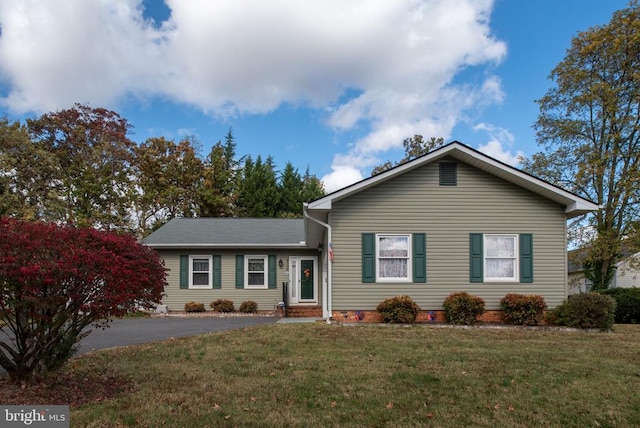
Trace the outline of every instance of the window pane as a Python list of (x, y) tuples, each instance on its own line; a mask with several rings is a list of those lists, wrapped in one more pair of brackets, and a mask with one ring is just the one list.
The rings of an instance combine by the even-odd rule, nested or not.
[(515, 257), (515, 238), (511, 236), (487, 236), (485, 240), (486, 250), (486, 257), (496, 258)]
[(249, 259), (248, 262), (248, 271), (251, 272), (261, 271), (264, 272), (264, 259)]
[(264, 273), (248, 273), (248, 285), (264, 285), (265, 283), (264, 279), (265, 277)]
[(408, 259), (379, 259), (379, 278), (407, 278), (408, 264)]
[(209, 284), (209, 277), (208, 273), (194, 273), (193, 276), (193, 285), (196, 286), (208, 286)]
[(486, 276), (490, 278), (513, 278), (515, 275), (515, 259), (486, 259)]
[(208, 272), (209, 270), (209, 260), (207, 259), (193, 259), (193, 271), (200, 272)]
[(379, 238), (379, 257), (408, 257), (408, 236), (383, 236)]

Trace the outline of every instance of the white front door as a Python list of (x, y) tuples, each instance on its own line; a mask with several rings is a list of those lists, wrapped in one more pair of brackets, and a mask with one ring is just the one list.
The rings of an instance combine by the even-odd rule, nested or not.
[(318, 276), (317, 269), (317, 257), (299, 256), (301, 257), (290, 257), (289, 262), (290, 281), (289, 294), (289, 304), (317, 303), (317, 280)]

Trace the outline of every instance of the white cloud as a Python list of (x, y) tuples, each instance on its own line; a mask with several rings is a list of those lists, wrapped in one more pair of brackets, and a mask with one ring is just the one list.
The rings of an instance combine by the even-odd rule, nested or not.
[(364, 178), (358, 168), (346, 165), (333, 166), (334, 167), (332, 172), (324, 176), (322, 179), (326, 193), (330, 193), (362, 180)]
[(272, 0), (267, 2), (251, 0), (165, 0), (171, 11), (170, 19), (158, 26), (142, 18), (142, 0), (22, 0), (0, 0), (0, 81), (10, 90), (0, 104), (15, 113), (44, 112), (69, 107), (74, 101), (114, 108), (125, 99), (167, 99), (198, 108), (211, 115), (266, 114), (284, 103), (327, 111), (326, 124), (337, 132), (348, 131), (357, 126), (367, 130), (367, 135), (344, 149), (345, 153), (334, 160), (334, 171), (324, 182), (339, 176), (342, 183), (362, 176), (362, 170), (376, 163), (376, 154), (401, 146), (403, 138), (416, 134), (448, 138), (453, 126), (476, 109), (503, 101), (500, 81), (487, 70), (477, 85), (455, 83), (455, 75), (470, 67), (482, 67), (500, 62), (506, 53), (506, 45), (491, 35), (489, 20), (494, 0), (326, 0), (314, 2), (294, 0)]
[(162, 69), (157, 45), (154, 41), (158, 36), (147, 23), (143, 21), (138, 6), (139, 1), (130, 0), (110, 1), (62, 0), (42, 2), (37, 0), (14, 1), (2, 0), (0, 4), (0, 25), (2, 29), (0, 40), (0, 77), (11, 84), (11, 92), (0, 102), (15, 112), (42, 112), (69, 107), (75, 102), (89, 102), (100, 105), (113, 105), (121, 98), (131, 93), (145, 92), (156, 71)]
[(514, 141), (514, 137), (508, 130), (483, 123), (481, 123), (473, 127), (474, 131), (482, 131), (489, 134), (489, 141), (486, 143), (477, 147), (479, 151), (512, 166), (518, 166), (520, 162), (518, 158), (526, 156), (520, 149), (513, 154), (510, 149)]

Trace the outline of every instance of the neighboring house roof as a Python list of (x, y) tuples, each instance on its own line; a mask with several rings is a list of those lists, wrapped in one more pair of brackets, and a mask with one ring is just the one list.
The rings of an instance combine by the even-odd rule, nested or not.
[[(578, 249), (570, 250), (568, 253), (568, 274), (582, 273), (584, 269), (583, 265), (587, 255), (588, 248), (580, 248)], [(640, 252), (634, 253), (628, 248), (624, 246), (619, 260), (616, 264), (616, 268), (620, 268), (631, 259), (640, 257)]]
[(308, 211), (330, 211), (333, 202), (347, 197), (423, 165), (446, 157), (453, 158), (496, 176), (555, 202), (566, 207), (565, 212), (568, 219), (600, 209), (598, 205), (593, 202), (520, 170), (497, 160), (459, 142), (455, 141), (408, 162), (344, 188), (311, 202), (307, 206)]
[(296, 248), (305, 247), (304, 238), (304, 219), (245, 218), (174, 218), (142, 241), (146, 245), (155, 248), (185, 248), (189, 247), (208, 248), (272, 248), (276, 247), (285, 248)]

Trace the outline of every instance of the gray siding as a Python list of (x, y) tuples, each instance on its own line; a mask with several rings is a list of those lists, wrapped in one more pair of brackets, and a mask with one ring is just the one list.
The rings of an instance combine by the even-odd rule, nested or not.
[[(335, 257), (333, 267), (333, 310), (372, 310), (385, 298), (401, 294), (411, 295), (422, 309), (431, 310), (442, 309), (442, 302), (452, 291), (465, 291), (484, 298), (487, 309), (499, 309), (499, 300), (509, 292), (542, 295), (551, 309), (562, 302), (566, 296), (566, 221), (563, 207), (459, 161), (457, 186), (439, 186), (438, 162), (433, 162), (337, 202), (333, 203), (330, 221), (333, 228), (333, 246)], [(399, 283), (363, 284), (361, 278), (361, 236), (362, 232), (381, 233), (408, 233), (423, 232), (427, 234), (427, 284)], [(469, 283), (469, 233), (533, 233), (533, 252), (534, 282), (529, 284), (511, 283)]]
[[(317, 251), (285, 252), (281, 250), (276, 251), (270, 250), (242, 250), (228, 251), (211, 250), (177, 250), (173, 251), (161, 250), (159, 252), (169, 270), (167, 279), (168, 285), (165, 289), (165, 296), (162, 303), (168, 306), (169, 311), (183, 311), (185, 303), (193, 301), (205, 304), (206, 310), (211, 310), (209, 304), (215, 300), (220, 299), (232, 300), (237, 311), (242, 302), (252, 300), (257, 303), (259, 311), (274, 311), (277, 304), (283, 300), (283, 290), (282, 283), (289, 280), (288, 267), (288, 257), (293, 256), (318, 256)], [(237, 254), (250, 255), (262, 255), (277, 254), (277, 260), (283, 259), (284, 264), (283, 268), (277, 267), (277, 289), (235, 289), (235, 266)], [(221, 265), (222, 287), (218, 289), (179, 289), (180, 255), (221, 255)], [(318, 305), (322, 305), (322, 268), (318, 264), (318, 285), (317, 289)]]

